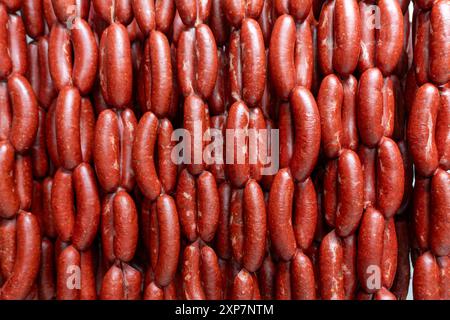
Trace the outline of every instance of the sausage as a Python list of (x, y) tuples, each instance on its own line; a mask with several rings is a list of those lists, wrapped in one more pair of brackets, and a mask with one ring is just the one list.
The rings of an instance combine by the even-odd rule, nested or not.
[(336, 158), (338, 155), (341, 148), (342, 133), (343, 129), (341, 115), (341, 111), (343, 99), (343, 87), (339, 79), (333, 74), (331, 74), (324, 78), (321, 84), (317, 98), (318, 106), (320, 114), (321, 132), (322, 145), (326, 156), (329, 158)]
[(450, 223), (449, 219), (450, 209), (449, 211), (450, 203), (450, 198), (448, 192), (450, 185), (450, 174), (442, 169), (438, 169), (433, 177), (431, 181), (431, 204), (432, 208), (431, 210), (430, 233), (431, 238), (430, 241), (432, 252), (438, 256), (448, 256), (450, 252)]
[(136, 249), (138, 238), (138, 220), (136, 208), (133, 198), (125, 191), (118, 191), (115, 195), (113, 201), (113, 215), (114, 237), (113, 244), (115, 256), (122, 261), (127, 262), (133, 258)]
[(226, 125), (227, 134), (226, 143), (226, 164), (227, 175), (232, 185), (239, 188), (244, 186), (249, 178), (250, 174), (248, 143), (248, 137), (246, 133), (249, 126), (250, 119), (249, 118), (249, 111), (245, 103), (238, 101), (233, 104), (230, 109)]
[(411, 155), (414, 161), (415, 167), (418, 174), (424, 177), (429, 177), (434, 173), (438, 166), (438, 153), (435, 140), (435, 131), (439, 105), (439, 92), (432, 84), (425, 84), (418, 89), (414, 102), (412, 106), (408, 123), (407, 136), (410, 148)]
[(17, 152), (22, 153), (28, 151), (32, 146), (37, 132), (39, 119), (37, 99), (30, 84), (26, 78), (16, 72), (9, 78), (7, 87), (9, 92), (12, 109), (12, 120), (9, 140), (16, 150)]
[(378, 149), (377, 162), (377, 207), (384, 215), (386, 219), (392, 217), (400, 207), (403, 198), (404, 186), (404, 172), (402, 156), (399, 149), (394, 141), (389, 138), (383, 137), (380, 142)]
[(340, 236), (345, 237), (353, 233), (359, 225), (363, 210), (363, 174), (361, 164), (356, 153), (347, 149), (340, 154), (338, 162), (338, 201), (336, 215), (336, 233)]
[(343, 247), (342, 240), (337, 236), (335, 231), (332, 231), (324, 237), (320, 246), (319, 266), (320, 274), (320, 279), (321, 297), (325, 300), (344, 300), (345, 296), (344, 285), (343, 264)]
[(149, 199), (154, 200), (160, 194), (161, 184), (156, 173), (154, 157), (154, 149), (157, 137), (158, 121), (154, 114), (147, 111), (141, 119), (136, 130), (136, 137), (133, 146), (132, 156), (133, 158), (133, 167), (136, 174), (136, 181), (142, 193)]
[(435, 257), (429, 252), (424, 252), (417, 260), (415, 264), (413, 279), (413, 293), (414, 299), (421, 300), (440, 300), (439, 283), (439, 268)]
[(269, 71), (271, 75), (275, 90), (278, 96), (283, 100), (288, 100), (290, 94), (295, 84), (295, 66), (294, 61), (295, 39), (295, 22), (291, 16), (286, 14), (279, 17), (276, 21), (273, 27), (269, 50)]
[(166, 286), (172, 282), (177, 269), (179, 252), (180, 250), (180, 231), (177, 212), (175, 202), (169, 195), (161, 195), (157, 200), (157, 213), (159, 233), (159, 250), (158, 259), (155, 270), (155, 282), (162, 287)]
[(206, 242), (212, 241), (216, 232), (219, 220), (219, 196), (216, 182), (212, 174), (205, 170), (197, 179), (197, 225), (198, 233), (202, 240)]
[(74, 229), (72, 239), (73, 246), (80, 251), (83, 251), (90, 247), (96, 236), (100, 218), (100, 202), (94, 172), (88, 163), (82, 163), (73, 171), (73, 188), (75, 189), (77, 213), (74, 224)]
[(40, 263), (41, 245), (41, 241), (38, 221), (37, 218), (30, 213), (22, 211), (18, 214), (17, 221), (17, 248), (14, 266), (12, 270), (11, 275), (2, 287), (1, 296), (1, 300), (17, 300), (24, 299), (30, 291), (38, 275)]
[(276, 175), (271, 188), (269, 197), (268, 222), (270, 237), (276, 253), (285, 261), (289, 261), (295, 253), (296, 245), (294, 231), (292, 225), (292, 204), (294, 193), (294, 185), (292, 177), (288, 169), (281, 169)]
[(244, 219), (244, 233), (245, 237), (243, 251), (243, 267), (250, 272), (254, 272), (258, 270), (262, 263), (265, 255), (266, 235), (266, 208), (264, 200), (264, 196), (261, 188), (255, 180), (249, 180), (246, 185), (243, 193)]
[(374, 293), (381, 288), (382, 276), (382, 269), (381, 268), (383, 251), (383, 236), (385, 224), (384, 217), (379, 211), (372, 207), (370, 207), (364, 212), (358, 237), (357, 266), (358, 278), (363, 289), (368, 293)]
[(318, 212), (318, 207), (316, 190), (310, 177), (303, 182), (296, 183), (294, 198), (294, 229), (297, 245), (297, 246), (303, 250), (309, 249), (313, 241), (315, 231), (317, 226)]
[(196, 182), (194, 177), (189, 173), (187, 169), (183, 169), (179, 175), (177, 188), (175, 196), (176, 198), (177, 209), (179, 213), (181, 229), (184, 235), (190, 242), (194, 242), (197, 238), (197, 195)]
[(291, 274), (292, 298), (295, 300), (316, 300), (316, 293), (314, 272), (313, 265), (311, 261), (306, 255), (299, 251), (297, 251), (291, 263)]
[(14, 216), (18, 210), (20, 205), (20, 202), (14, 179), (13, 172), (15, 166), (14, 155), (14, 149), (12, 145), (7, 141), (0, 141), (0, 193), (2, 197), (2, 200), (0, 204), (0, 216), (3, 218), (10, 218)]
[(296, 87), (293, 91), (291, 95), (292, 116), (293, 116), (295, 128), (295, 139), (294, 150), (290, 164), (290, 168), (293, 176), (297, 181), (302, 181), (310, 175), (317, 161), (320, 148), (320, 117), (318, 109), (313, 96), (309, 91), (301, 87)]
[(359, 85), (357, 99), (358, 110), (357, 115), (358, 128), (360, 133), (361, 142), (367, 146), (372, 148), (376, 146), (382, 137), (384, 130), (382, 125), (383, 105), (382, 93), (383, 83), (382, 75), (379, 69), (375, 68), (368, 69), (361, 75)]

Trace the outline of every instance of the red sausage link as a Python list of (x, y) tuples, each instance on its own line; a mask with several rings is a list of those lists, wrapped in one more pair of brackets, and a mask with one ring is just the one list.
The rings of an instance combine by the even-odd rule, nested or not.
[(197, 216), (198, 221), (197, 222), (198, 233), (202, 240), (206, 242), (212, 241), (216, 232), (219, 220), (220, 210), (219, 195), (216, 182), (212, 174), (205, 170), (197, 179), (197, 203), (198, 207)]
[(341, 111), (342, 123), (342, 147), (350, 149), (356, 152), (359, 142), (359, 140), (356, 115), (357, 111), (356, 101), (357, 87), (358, 84), (356, 79), (352, 74), (346, 79), (342, 80), (343, 90), (343, 99)]
[(440, 300), (439, 283), (439, 268), (435, 257), (429, 252), (424, 252), (417, 260), (414, 267), (413, 284), (413, 291), (414, 299), (419, 300)]
[(383, 241), (383, 245), (382, 266), (381, 264), (382, 272), (382, 283), (383, 287), (387, 288), (391, 288), (396, 274), (397, 269), (398, 249), (398, 243), (395, 225), (394, 220), (395, 219), (391, 218), (386, 221), (385, 225)]
[(282, 15), (277, 19), (273, 28), (270, 44), (269, 53), (269, 69), (276, 94), (283, 100), (288, 100), (290, 94), (295, 84), (295, 66), (294, 62), (295, 40), (296, 32), (295, 23), (292, 17), (288, 15)]
[(358, 5), (356, 0), (335, 0), (333, 23), (333, 55), (332, 60), (334, 68), (339, 75), (345, 77), (354, 72), (357, 65), (360, 52), (360, 41), (361, 35), (360, 27), (361, 23), (359, 14)]
[(1, 141), (10, 139), (9, 138), (11, 128), (12, 118), (12, 113), (7, 83), (3, 82), (0, 82), (0, 139)]
[(274, 10), (277, 15), (285, 14), (289, 14), (293, 16), (296, 20), (301, 22), (306, 19), (311, 9), (312, 1), (308, 0), (304, 1), (298, 0), (275, 0), (273, 6), (274, 4)]
[(177, 212), (175, 202), (169, 195), (161, 195), (157, 201), (157, 210), (159, 241), (158, 259), (155, 270), (155, 283), (163, 287), (171, 283), (174, 277), (177, 267), (180, 248), (180, 231)]
[(29, 36), (35, 39), (42, 35), (44, 32), (45, 27), (44, 23), (43, 12), (43, 5), (42, 1), (22, 0), (22, 17), (24, 21), (25, 28)]
[(344, 256), (342, 240), (336, 235), (334, 230), (324, 237), (320, 246), (320, 256), (319, 261), (320, 279), (321, 297), (325, 300), (344, 300), (345, 296), (344, 285), (343, 264), (343, 254)]
[(186, 26), (191, 27), (199, 23), (206, 22), (209, 16), (211, 7), (211, 1), (209, 0), (203, 1), (205, 0), (196, 0), (192, 1), (188, 0), (175, 0), (177, 10), (180, 16), (182, 21)]
[(410, 255), (410, 243), (409, 228), (408, 223), (406, 219), (398, 219), (395, 223), (395, 225), (398, 243), (397, 268), (394, 282), (391, 290), (396, 296), (398, 300), (405, 300), (407, 296), (409, 288), (411, 275), (409, 253)]
[(75, 221), (74, 194), (72, 186), (73, 180), (72, 173), (61, 168), (56, 172), (52, 186), (51, 201), (52, 212), (54, 216), (55, 225), (58, 236), (62, 241), (69, 242), (72, 238)]
[(321, 122), (321, 136), (323, 148), (325, 155), (329, 158), (336, 158), (339, 154), (341, 147), (342, 134), (343, 130), (341, 115), (341, 111), (343, 99), (343, 88), (339, 79), (333, 74), (331, 74), (324, 78), (320, 87), (317, 99)]
[(125, 300), (124, 276), (122, 271), (120, 267), (113, 265), (107, 272), (104, 277), (102, 283), (100, 294), (100, 300)]
[(326, 222), (329, 226), (334, 227), (336, 222), (336, 211), (338, 203), (338, 181), (337, 177), (338, 173), (337, 159), (332, 161), (328, 161), (326, 165), (325, 170), (323, 181), (323, 212)]
[(346, 149), (341, 154), (338, 161), (338, 202), (336, 214), (336, 231), (339, 236), (345, 237), (352, 234), (358, 226), (361, 219), (364, 204), (363, 197), (363, 174), (361, 164), (359, 158), (355, 152)]
[(75, 220), (72, 241), (74, 247), (81, 251), (83, 251), (90, 247), (97, 233), (100, 217), (100, 202), (94, 172), (88, 163), (82, 163), (73, 171), (73, 188), (75, 189), (77, 214)]
[(232, 36), (235, 41), (230, 42), (230, 74), (232, 97), (236, 100), (242, 99), (250, 106), (256, 106), (262, 98), (264, 92), (266, 76), (266, 64), (264, 42), (262, 32), (257, 22), (252, 19), (244, 19), (240, 31), (235, 31)]
[(296, 87), (291, 94), (291, 99), (292, 115), (294, 120), (295, 138), (294, 150), (290, 164), (290, 168), (293, 176), (297, 181), (302, 181), (308, 177), (313, 170), (318, 158), (320, 147), (320, 118), (319, 111), (314, 98), (310, 91), (301, 87)]
[(381, 288), (382, 275), (381, 272), (383, 249), (383, 236), (385, 225), (384, 217), (380, 212), (370, 206), (365, 212), (362, 219), (358, 239), (357, 268), (359, 281), (363, 289), (368, 293), (374, 293)]
[(44, 178), (46, 175), (49, 167), (49, 163), (47, 154), (46, 139), (45, 134), (46, 134), (45, 111), (41, 108), (39, 108), (39, 116), (38, 127), (35, 140), (33, 145), (31, 149), (32, 171), (35, 178)]
[(52, 192), (53, 178), (48, 177), (43, 180), (42, 184), (43, 200), (43, 208), (42, 225), (43, 233), (50, 238), (55, 238), (57, 234), (56, 231), (54, 217), (52, 208), (51, 197)]
[(383, 287), (378, 291), (377, 291), (374, 297), (375, 300), (397, 300), (394, 294), (384, 287)]
[(252, 300), (254, 296), (254, 286), (253, 279), (250, 273), (243, 268), (236, 276), (234, 279), (232, 296), (232, 300)]
[(261, 292), (261, 296), (263, 300), (273, 300), (275, 291), (275, 277), (276, 267), (270, 255), (267, 255), (264, 260), (259, 271), (258, 270), (259, 285)]
[(40, 263), (41, 245), (41, 241), (38, 221), (36, 217), (30, 213), (22, 211), (18, 214), (17, 223), (17, 248), (14, 266), (12, 270), (11, 275), (2, 287), (1, 296), (1, 300), (17, 300), (24, 299), (30, 291), (38, 275)]
[(305, 250), (309, 248), (313, 241), (315, 231), (317, 226), (318, 208), (317, 197), (314, 185), (311, 179), (309, 178), (304, 181), (296, 184), (294, 199), (295, 212), (294, 215), (294, 229), (297, 245), (300, 249)]
[(148, 111), (141, 119), (136, 130), (136, 137), (133, 146), (133, 167), (136, 174), (136, 181), (142, 193), (151, 200), (154, 200), (160, 194), (161, 188), (161, 184), (158, 178), (155, 167), (154, 152), (158, 128), (158, 121), (154, 114)]
[(230, 218), (231, 194), (231, 188), (229, 182), (224, 182), (218, 188), (220, 207), (218, 227), (217, 228), (215, 242), (215, 246), (218, 256), (223, 259), (228, 259), (231, 257), (230, 238), (230, 228), (229, 224)]
[(25, 75), (28, 69), (27, 48), (26, 34), (24, 24), (22, 20), (22, 17), (14, 14), (9, 16), (8, 27), (9, 44), (8, 44), (10, 55), (12, 62), (12, 73), (16, 73), (21, 75)]
[(94, 144), (94, 161), (98, 180), (103, 189), (108, 192), (113, 192), (119, 186), (120, 180), (120, 163), (119, 156), (120, 149), (119, 142), (119, 123), (117, 114), (110, 110), (104, 110), (98, 117), (95, 133)]
[(178, 41), (177, 54), (177, 68), (178, 78), (182, 93), (186, 96), (195, 93), (199, 95), (203, 98), (208, 98), (213, 91), (216, 81), (218, 69), (217, 48), (212, 32), (206, 24), (201, 24), (193, 28), (182, 31)]
[(292, 207), (294, 192), (294, 185), (292, 177), (290, 173), (287, 169), (282, 169), (276, 175), (271, 188), (269, 198), (268, 224), (270, 236), (276, 253), (284, 260), (289, 261), (295, 253), (296, 245), (294, 231), (292, 225)]
[(343, 239), (342, 243), (343, 247), (343, 269), (344, 283), (345, 299), (350, 300), (354, 299), (354, 298), (358, 283), (357, 278), (356, 262), (357, 250), (357, 235), (354, 234)]
[(222, 277), (217, 256), (212, 248), (205, 246), (201, 250), (201, 261), (200, 268), (203, 286), (205, 294), (207, 300), (219, 300), (223, 298)]
[(133, 10), (134, 15), (137, 22), (141, 31), (147, 36), (151, 31), (155, 29), (156, 24), (155, 15), (155, 1), (139, 0), (132, 0), (131, 3)]
[(383, 137), (380, 142), (378, 149), (377, 162), (377, 207), (384, 215), (386, 219), (392, 217), (400, 207), (403, 198), (404, 188), (404, 172), (402, 156), (396, 143), (389, 138)]
[(114, 194), (109, 194), (104, 197), (102, 202), (101, 221), (101, 235), (102, 251), (104, 259), (111, 264), (115, 260), (114, 243), (115, 230), (114, 223), (114, 211), (113, 206)]
[(58, 152), (62, 166), (68, 170), (74, 169), (82, 160), (80, 129), (81, 105), (81, 100), (80, 93), (76, 88), (70, 87), (65, 87), (60, 93), (57, 100), (55, 114), (56, 112), (56, 135)]
[(105, 21), (109, 23), (116, 21), (127, 26), (133, 18), (133, 12), (132, 8), (131, 1), (127, 0), (92, 0), (93, 8), (98, 15)]
[(370, 148), (363, 145), (360, 145), (358, 152), (359, 157), (362, 165), (363, 173), (363, 177), (364, 189), (363, 187), (364, 195), (364, 207), (367, 207), (376, 203), (376, 164), (377, 148)]
[(437, 118), (435, 138), (439, 156), (439, 163), (442, 168), (446, 170), (450, 170), (450, 130), (448, 124), (450, 121), (450, 88), (443, 87), (440, 93), (441, 97), (440, 100), (441, 102)]
[(113, 215), (114, 223), (113, 221), (114, 231), (114, 244), (113, 242), (115, 256), (122, 261), (127, 262), (131, 260), (134, 256), (136, 249), (138, 238), (138, 220), (136, 207), (133, 199), (129, 194), (124, 191), (120, 191), (115, 194), (113, 201)]
[(415, 184), (413, 194), (413, 204), (412, 202), (413, 210), (412, 215), (414, 223), (413, 224), (415, 240), (418, 247), (425, 250), (425, 249), (429, 248), (430, 228), (431, 210), (431, 179), (427, 178), (421, 178), (417, 176), (415, 179)]
[[(36, 93), (39, 101), (45, 109), (48, 109), (56, 96), (57, 92), (54, 85), (51, 70), (51, 65), (49, 61), (49, 36), (44, 36), (39, 38), (38, 43), (39, 69), (39, 87)], [(64, 58), (64, 56), (58, 56), (58, 58)]]
[(442, 169), (438, 169), (433, 177), (431, 181), (431, 206), (432, 204), (430, 227), (430, 237), (431, 235), (430, 243), (432, 252), (438, 256), (448, 256), (450, 252), (450, 196), (448, 191), (450, 187), (450, 174)]
[(294, 135), (295, 131), (294, 130), (293, 117), (291, 111), (291, 105), (287, 103), (281, 103), (279, 106), (278, 122), (279, 132), (280, 163), (280, 168), (284, 168), (289, 167), (291, 159), (292, 159), (294, 143)]
[(96, 283), (96, 279), (93, 252), (92, 247), (87, 250), (80, 253), (81, 282), (80, 300), (96, 300), (97, 298)]
[(66, 86), (72, 85), (73, 81), (72, 79), (73, 67), (72, 54), (69, 31), (60, 23), (55, 23), (51, 29), (49, 37), (48, 57), (49, 61), (49, 70), (55, 86), (58, 90), (62, 90)]
[(227, 143), (226, 146), (226, 163), (227, 175), (229, 178), (234, 187), (243, 187), (249, 178), (250, 174), (248, 147), (248, 137), (246, 134), (250, 121), (249, 111), (246, 105), (242, 102), (236, 102), (231, 106), (226, 125), (228, 139), (225, 140), (233, 142), (231, 144)]
[(8, 35), (8, 14), (5, 6), (2, 2), (0, 5), (0, 79), (4, 80), (8, 77), (12, 70), (12, 62), (9, 50)]
[(172, 135), (174, 130), (171, 122), (167, 119), (163, 119), (160, 121), (157, 141), (158, 147), (158, 175), (161, 182), (162, 188), (166, 193), (170, 194), (174, 189), (176, 185), (177, 175), (177, 166), (172, 160), (172, 153), (175, 143), (172, 139)]
[(203, 149), (204, 142), (203, 138), (204, 134), (207, 129), (207, 124), (205, 120), (205, 115), (207, 111), (207, 106), (197, 95), (190, 95), (185, 99), (184, 106), (184, 111), (183, 126), (186, 131), (187, 129), (187, 140), (183, 153), (184, 159), (188, 165), (187, 167), (190, 173), (194, 175), (198, 175), (203, 172), (204, 168)]
[(15, 263), (17, 248), (17, 219), (0, 219), (0, 243), (2, 250), (0, 250), (0, 274), (3, 279), (8, 279), (11, 275)]
[(410, 114), (408, 125), (408, 129), (407, 136), (410, 148), (411, 155), (414, 161), (415, 167), (418, 174), (424, 177), (429, 177), (434, 173), (438, 166), (438, 152), (436, 144), (435, 135), (436, 122), (439, 106), (439, 92), (432, 84), (425, 84), (418, 89)]
[(316, 293), (314, 271), (313, 265), (310, 259), (306, 255), (299, 251), (296, 252), (291, 263), (291, 273), (292, 299), (297, 300), (316, 300)]
[(215, 38), (218, 45), (223, 45), (228, 41), (229, 37), (230, 30), (230, 26), (227, 21), (225, 14), (225, 9), (222, 0), (211, 0), (211, 9), (209, 21), (210, 26)]
[(276, 276), (275, 281), (275, 300), (291, 300), (291, 291), (290, 268), (290, 262), (279, 262), (277, 268)]
[(19, 197), (20, 209), (25, 210), (30, 210), (33, 193), (33, 186), (32, 165), (30, 156), (17, 155), (16, 158), (14, 171), (14, 175), (16, 186), (17, 193)]
[(196, 182), (194, 177), (189, 173), (187, 169), (183, 169), (179, 175), (177, 189), (175, 194), (176, 198), (177, 209), (179, 213), (180, 223), (183, 234), (185, 235), (190, 242), (194, 242), (197, 238), (197, 195)]
[[(303, 23), (297, 24), (296, 29), (295, 59), (296, 77), (296, 84), (304, 87), (310, 90), (312, 85), (314, 68), (313, 38), (312, 31), (312, 27), (308, 21), (304, 21)], [(294, 1), (300, 3), (308, 1)]]
[(13, 146), (6, 141), (0, 141), (0, 193), (2, 200), (0, 203), (0, 216), (3, 218), (10, 218), (14, 216), (17, 212), (20, 205), (20, 201), (18, 192), (14, 179), (13, 173), (15, 165), (14, 154), (14, 150)]
[(146, 43), (145, 50), (145, 59), (143, 64), (141, 64), (144, 69), (145, 76), (145, 80), (143, 84), (145, 88), (145, 109), (148, 111), (152, 111), (157, 117), (161, 118), (167, 116), (170, 106), (173, 88), (172, 72), (171, 53), (169, 42), (165, 35), (158, 31), (152, 31)]
[(378, 6), (380, 17), (380, 27), (378, 31), (378, 40), (376, 44), (376, 62), (377, 66), (385, 76), (386, 76), (393, 72), (398, 63), (401, 56), (403, 43), (403, 16), (398, 1), (381, 0), (378, 2)]
[(264, 200), (264, 196), (261, 188), (255, 180), (249, 180), (246, 184), (243, 195), (244, 215), (244, 231), (245, 239), (243, 251), (243, 267), (250, 272), (254, 272), (258, 270), (262, 263), (265, 255), (266, 236), (267, 232), (266, 219), (266, 206)]
[(57, 277), (56, 300), (80, 300), (81, 278), (81, 271), (80, 266), (81, 262), (80, 253), (72, 246), (67, 246), (57, 257)]
[(447, 83), (450, 79), (450, 71), (448, 63), (450, 56), (450, 28), (446, 20), (446, 14), (450, 9), (450, 4), (446, 1), (436, 1), (431, 10), (430, 19), (431, 23), (429, 52), (430, 56), (430, 79), (435, 83), (440, 85)]
[(242, 264), (244, 249), (245, 236), (244, 231), (244, 216), (243, 189), (233, 189), (231, 195), (230, 212), (231, 212), (229, 224), (230, 232), (231, 248), (233, 257), (237, 264)]
[(184, 251), (183, 258), (182, 274), (184, 295), (187, 300), (205, 300), (206, 296), (201, 284), (200, 267), (200, 257), (201, 253), (197, 242), (186, 247)]
[(17, 152), (22, 153), (28, 151), (32, 146), (37, 133), (39, 118), (38, 104), (37, 103), (36, 97), (30, 84), (26, 78), (16, 72), (9, 78), (7, 87), (9, 92), (12, 109), (12, 120), (9, 140), (16, 150)]
[(101, 82), (103, 92), (106, 92), (105, 101), (114, 107), (120, 109), (130, 106), (132, 98), (132, 87), (133, 83), (132, 70), (132, 61), (130, 40), (126, 28), (120, 24), (114, 23), (103, 33), (102, 40), (104, 46), (103, 61), (100, 62), (106, 70), (104, 70), (104, 76)]
[(77, 18), (75, 20), (71, 30), (71, 36), (74, 54), (75, 57), (73, 67), (73, 79), (74, 85), (78, 87), (82, 95), (87, 95), (92, 88), (96, 77), (98, 62), (98, 48), (96, 40), (92, 31), (88, 24), (85, 20)]
[(55, 278), (54, 273), (55, 275), (54, 249), (53, 243), (47, 238), (42, 239), (41, 249), (40, 268), (38, 280), (39, 299), (44, 300), (51, 300), (56, 297)]

